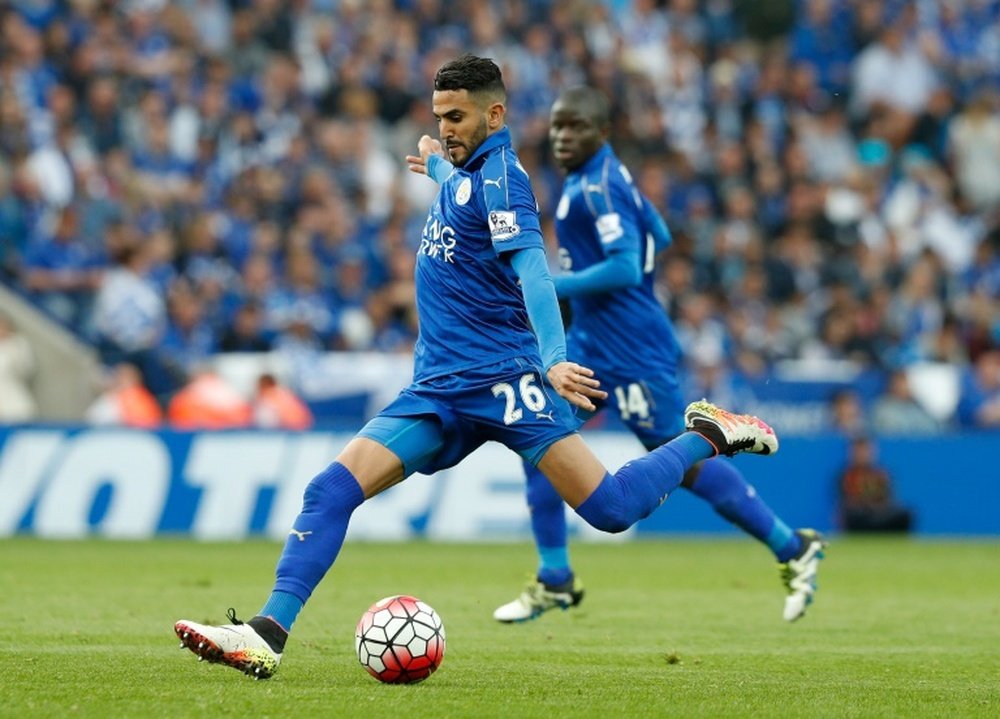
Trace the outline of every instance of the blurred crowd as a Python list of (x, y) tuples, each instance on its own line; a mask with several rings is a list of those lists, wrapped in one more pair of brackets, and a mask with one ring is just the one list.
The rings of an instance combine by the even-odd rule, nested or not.
[(1000, 0), (511, 0), (506, 2), (425, 0), (11, 0), (0, 3), (0, 271), (4, 280), (97, 348), (108, 367), (127, 363), (163, 405), (218, 352), (280, 351), (302, 359), (327, 350), (410, 351), (416, 331), (412, 278), (415, 249), (435, 185), (406, 171), (403, 159), (423, 133), (436, 134), (428, 100), (436, 67), (464, 51), (496, 58), (508, 83), (510, 129), (549, 224), (562, 181), (547, 152), (548, 107), (562, 88), (586, 82), (605, 91), (614, 106), (611, 142), (670, 225), (676, 242), (661, 260), (658, 290), (682, 337), (694, 390), (707, 393), (731, 375), (759, 376), (784, 360), (853, 362), (893, 374), (917, 362), (950, 362), (964, 371), (961, 423), (1000, 426)]

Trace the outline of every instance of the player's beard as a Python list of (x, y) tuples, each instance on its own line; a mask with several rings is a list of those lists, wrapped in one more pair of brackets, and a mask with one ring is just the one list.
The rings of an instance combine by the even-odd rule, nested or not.
[(452, 163), (458, 167), (462, 167), (475, 152), (488, 136), (488, 130), (487, 119), (482, 116), (480, 122), (468, 143), (461, 143), (461, 147), (467, 151), (466, 156), (460, 161), (456, 159), (451, 148), (448, 148), (448, 153)]

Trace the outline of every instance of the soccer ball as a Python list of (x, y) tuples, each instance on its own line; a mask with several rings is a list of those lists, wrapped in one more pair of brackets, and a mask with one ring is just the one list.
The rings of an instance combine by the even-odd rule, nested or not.
[(413, 596), (399, 595), (384, 598), (372, 604), (358, 621), (355, 638), (357, 656), (362, 666), (375, 678), (384, 683), (412, 683), (424, 680), (439, 667), (443, 659), (445, 647), (445, 631), (440, 617), (432, 607)]

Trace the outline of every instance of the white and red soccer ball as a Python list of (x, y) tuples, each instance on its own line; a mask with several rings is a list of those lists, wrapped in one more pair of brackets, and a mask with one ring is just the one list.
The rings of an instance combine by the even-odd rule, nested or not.
[(445, 631), (440, 617), (431, 606), (412, 596), (400, 595), (387, 597), (376, 602), (363, 614), (357, 625), (355, 639), (358, 660), (374, 678), (386, 683), (412, 683), (424, 680), (439, 667), (443, 659), (445, 647)]

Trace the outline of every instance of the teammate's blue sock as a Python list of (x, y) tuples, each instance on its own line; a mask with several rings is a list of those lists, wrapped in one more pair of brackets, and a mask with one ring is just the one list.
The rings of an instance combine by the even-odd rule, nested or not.
[[(334, 462), (310, 482), (305, 491), (303, 507), (290, 532), (276, 569), (276, 579), (271, 597), (261, 612), (261, 616), (268, 616), (265, 611), (276, 612), (269, 615), (285, 629), (289, 630), (301, 608), (334, 561), (343, 543), (351, 514), (364, 500), (363, 492), (355, 477), (340, 463)], [(298, 600), (298, 606), (290, 599), (283, 594)]]
[(562, 499), (542, 472), (528, 462), (524, 462), (527, 501), (530, 512), (531, 526), (539, 558), (538, 580), (549, 586), (557, 586), (567, 582), (574, 576), (569, 562), (567, 540), (567, 530), (564, 503)]
[(699, 435), (692, 433), (685, 433), (640, 458), (628, 462), (613, 475), (607, 474), (591, 495), (575, 511), (595, 528), (609, 532), (622, 532), (657, 508), (681, 482), (687, 469), (698, 461), (714, 456), (716, 452), (710, 443)]
[(779, 562), (783, 562), (797, 555), (801, 543), (799, 538), (784, 522), (779, 519), (732, 463), (720, 458), (716, 458), (705, 462), (691, 488), (692, 492), (712, 505), (716, 512), (723, 517), (767, 545), (774, 553)]

